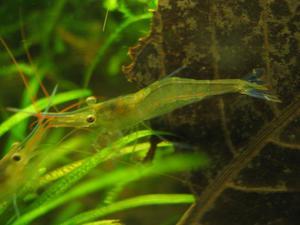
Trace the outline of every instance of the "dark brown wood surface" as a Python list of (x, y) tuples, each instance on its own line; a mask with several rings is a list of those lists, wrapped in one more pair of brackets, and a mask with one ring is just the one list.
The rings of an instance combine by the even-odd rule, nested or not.
[[(191, 188), (198, 200), (182, 217), (178, 224), (183, 225), (199, 224), (210, 225), (300, 225), (300, 94), (300, 1), (294, 0), (160, 0), (158, 9), (154, 14), (150, 36), (142, 38), (137, 46), (130, 49), (132, 63), (123, 69), (128, 79), (135, 82), (141, 87), (146, 86), (170, 73), (183, 65), (188, 66), (178, 76), (202, 79), (218, 79), (241, 78), (256, 68), (264, 68), (265, 72), (264, 79), (273, 92), (279, 96), (283, 103), (277, 104), (236, 94), (210, 98), (175, 111), (153, 122), (155, 128), (172, 132), (181, 137), (181, 141), (192, 147), (193, 151), (205, 152), (211, 159), (211, 166), (204, 171), (194, 171), (191, 176)], [(190, 151), (185, 145), (178, 145), (177, 151)]]

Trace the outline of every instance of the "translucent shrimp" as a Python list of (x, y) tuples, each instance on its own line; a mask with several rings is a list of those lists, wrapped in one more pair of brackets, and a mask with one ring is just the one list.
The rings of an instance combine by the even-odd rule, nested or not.
[(114, 130), (121, 130), (132, 126), (143, 121), (157, 117), (170, 112), (176, 109), (201, 100), (208, 97), (230, 93), (238, 93), (270, 101), (281, 102), (276, 96), (268, 94), (266, 86), (262, 85), (262, 81), (257, 77), (261, 74), (262, 70), (256, 68), (247, 80), (237, 79), (203, 80), (199, 80), (175, 77), (170, 77), (157, 81), (145, 88), (133, 94), (119, 97), (99, 103), (93, 98), (88, 98), (87, 101), (88, 106), (75, 111), (62, 113), (47, 113), (43, 115), (49, 118), (49, 125), (52, 127), (94, 127), (100, 132), (104, 132)]
[(10, 150), (0, 161), (0, 202), (8, 199), (18, 192), (25, 182), (28, 181), (31, 176), (37, 170), (31, 170), (35, 164), (32, 162), (37, 153), (38, 146), (48, 127), (41, 123), (35, 127), (35, 128), (22, 143), (15, 143)]

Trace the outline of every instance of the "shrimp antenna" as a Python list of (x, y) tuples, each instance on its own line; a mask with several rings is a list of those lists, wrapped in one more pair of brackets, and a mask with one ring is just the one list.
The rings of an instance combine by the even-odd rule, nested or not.
[[(22, 70), (19, 65), (13, 54), (4, 40), (0, 35), (0, 41), (1, 43), (4, 47), (8, 53), (12, 61), (15, 65), (24, 84), (27, 90), (30, 91), (30, 89), (28, 81)], [(30, 99), (33, 105), (37, 112), (38, 112), (37, 108), (35, 104), (36, 101), (35, 96), (30, 95)], [(39, 118), (39, 115), (38, 116)]]
[[(39, 128), (43, 127), (44, 123), (43, 125), (42, 123), (45, 118), (45, 117), (42, 116), (41, 118), (41, 122), (37, 124), (27, 137), (23, 140), (21, 144), (23, 145), (24, 144), (33, 136), (38, 132)], [(46, 112), (44, 113), (48, 112), (48, 111), (51, 106), (51, 105), (53, 98), (57, 92), (58, 86), (59, 85), (56, 85), (53, 90), (51, 96), (49, 96), (49, 102), (44, 112)], [(46, 121), (45, 125), (47, 123)], [(46, 126), (45, 129), (47, 128)], [(41, 133), (43, 133), (42, 131)], [(38, 137), (40, 137), (39, 135)]]
[[(20, 25), (20, 32), (22, 40), (22, 43), (25, 50), (26, 56), (29, 62), (29, 63), (34, 70), (34, 75), (40, 86), (42, 91), (47, 98), (49, 99), (50, 97), (49, 93), (43, 83), (37, 72), (37, 70), (35, 64), (34, 64), (28, 48), (26, 41), (26, 37), (24, 27), (23, 19), (22, 8), (19, 9)], [(56, 107), (53, 108), (57, 111), (58, 111)]]
[(187, 67), (188, 66), (185, 65), (181, 66), (166, 76), (167, 77), (171, 77), (177, 74), (183, 70), (187, 68)]
[[(35, 72), (36, 72), (36, 69), (33, 63), (33, 61), (28, 49), (28, 47), (26, 43), (25, 34), (22, 18), (22, 16), (19, 17), (21, 17), (20, 22), (21, 20), (20, 28), (21, 26), (20, 30), (22, 41), (23, 46), (25, 50), (26, 56), (30, 64), (34, 69), (34, 73)], [(48, 91), (46, 89), (39, 76), (35, 73), (34, 74), (43, 92), (45, 96), (50, 97)]]

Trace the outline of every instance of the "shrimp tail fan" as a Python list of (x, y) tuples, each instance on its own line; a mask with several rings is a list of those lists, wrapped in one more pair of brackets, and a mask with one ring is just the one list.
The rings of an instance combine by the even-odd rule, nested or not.
[(276, 95), (268, 93), (268, 91), (257, 90), (255, 89), (250, 89), (246, 94), (253, 97), (262, 99), (275, 102), (279, 102), (280, 103), (281, 101)]
[(244, 80), (249, 81), (247, 82), (254, 83), (260, 85), (266, 84), (265, 83), (262, 78), (262, 77), (264, 73), (264, 69), (262, 68), (255, 68), (257, 69), (253, 69), (251, 73), (247, 74), (243, 79)]
[(243, 89), (242, 93), (252, 97), (258, 98), (270, 101), (277, 102), (281, 102), (281, 100), (275, 95), (271, 93), (265, 85), (265, 81), (262, 78), (263, 73), (264, 75), (264, 69), (262, 68), (258, 68), (256, 69), (252, 69), (254, 70), (243, 79), (246, 81), (247, 81), (246, 87)]

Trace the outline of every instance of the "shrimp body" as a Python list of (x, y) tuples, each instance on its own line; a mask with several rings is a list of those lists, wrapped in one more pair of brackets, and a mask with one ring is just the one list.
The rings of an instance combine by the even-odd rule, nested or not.
[(255, 82), (251, 82), (246, 80), (236, 79), (204, 80), (198, 80), (185, 78), (173, 77), (157, 81), (145, 88), (133, 94), (119, 97), (100, 103), (96, 103), (72, 112), (64, 113), (49, 113), (45, 115), (49, 117), (49, 124), (53, 127), (93, 127), (101, 132), (110, 131), (115, 129), (120, 130), (130, 127), (143, 121), (151, 119), (165, 114), (192, 103), (200, 101), (207, 97), (229, 93), (236, 93), (245, 94), (254, 97), (261, 98), (266, 100), (278, 102), (280, 100), (275, 96), (269, 95), (265, 92), (268, 88)]

